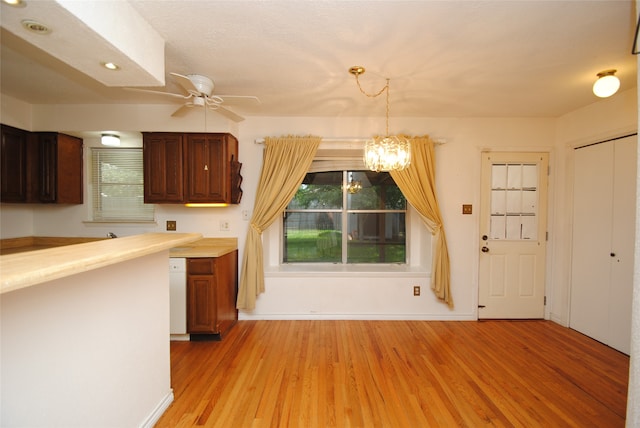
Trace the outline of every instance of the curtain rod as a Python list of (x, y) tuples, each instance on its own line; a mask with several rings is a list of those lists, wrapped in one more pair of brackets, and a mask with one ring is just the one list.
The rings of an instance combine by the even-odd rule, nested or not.
[[(370, 139), (364, 138), (322, 138), (322, 142), (326, 142), (333, 143), (337, 142), (348, 143), (363, 143)], [(447, 143), (447, 139), (437, 139), (433, 138), (434, 143), (437, 145), (442, 145)], [(264, 138), (254, 139), (255, 144), (264, 144), (265, 140)]]

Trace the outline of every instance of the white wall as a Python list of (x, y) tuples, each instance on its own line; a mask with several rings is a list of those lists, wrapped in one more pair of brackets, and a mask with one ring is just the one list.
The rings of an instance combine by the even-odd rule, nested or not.
[[(451, 257), (451, 288), (455, 306), (452, 310), (434, 298), (429, 288), (429, 277), (412, 274), (399, 274), (388, 277), (354, 273), (342, 275), (280, 273), (268, 275), (265, 282), (266, 292), (257, 299), (255, 312), (240, 315), (249, 318), (312, 318), (409, 319), (477, 319), (477, 292), (479, 233), (478, 218), (480, 162), (482, 150), (530, 150), (553, 151), (555, 138), (555, 121), (551, 119), (483, 119), (445, 118), (394, 118), (392, 130), (415, 135), (428, 134), (435, 138), (446, 140), (446, 144), (436, 147), (436, 175), (438, 195)], [(242, 130), (243, 139), (250, 140), (289, 133), (321, 135), (326, 138), (367, 137), (379, 131), (380, 119), (360, 118), (281, 118), (272, 117), (251, 119)], [(261, 160), (262, 147), (258, 146), (252, 149), (249, 158), (259, 166)], [(474, 205), (473, 215), (461, 215), (461, 206), (468, 203)], [(422, 289), (421, 297), (413, 297), (413, 285), (420, 285)], [(246, 153), (241, 160), (248, 162)], [(252, 180), (245, 176), (245, 183)]]
[(170, 383), (169, 328), (169, 283), (167, 265), (168, 250), (158, 253), (4, 294), (0, 300), (1, 335), (0, 339), (2, 408), (0, 426), (59, 427), (136, 427), (152, 424), (173, 399)]
[[(268, 277), (265, 293), (258, 298), (256, 311), (240, 314), (240, 318), (267, 318), (290, 317), (311, 318), (334, 317), (452, 319), (474, 319), (477, 315), (478, 258), (479, 245), (480, 155), (483, 150), (536, 150), (549, 152), (552, 171), (549, 190), (549, 241), (547, 287), (550, 302), (546, 314), (560, 323), (566, 319), (568, 229), (569, 209), (566, 205), (567, 142), (613, 133), (636, 122), (627, 119), (637, 113), (635, 90), (630, 90), (560, 118), (392, 118), (391, 131), (416, 135), (425, 134), (448, 141), (436, 149), (438, 194), (451, 257), (452, 291), (455, 307), (451, 310), (433, 298), (428, 287), (428, 278), (409, 275), (398, 275), (389, 280), (379, 279), (375, 282), (356, 274), (326, 278), (293, 274)], [(88, 207), (25, 206), (3, 205), (2, 212), (11, 213), (10, 221), (2, 221), (2, 237), (20, 236), (33, 215), (33, 234), (65, 236), (103, 236), (110, 230), (121, 236), (150, 231), (162, 231), (166, 220), (177, 220), (179, 232), (198, 232), (211, 237), (239, 237), (239, 257), (242, 257), (248, 222), (242, 219), (242, 211), (252, 211), (262, 159), (263, 146), (253, 143), (255, 139), (286, 134), (315, 134), (326, 138), (367, 137), (383, 131), (384, 118), (249, 117), (238, 125), (218, 120), (211, 113), (206, 124), (198, 114), (179, 119), (170, 117), (173, 106), (33, 106), (33, 130), (58, 129), (62, 131), (139, 130), (233, 132), (239, 139), (244, 195), (240, 206), (211, 209), (190, 209), (180, 206), (156, 205), (157, 225), (143, 226), (94, 225), (81, 222), (87, 218)], [(461, 204), (473, 204), (473, 215), (461, 215)], [(422, 296), (418, 298), (412, 296), (412, 285), (422, 285)], [(220, 220), (230, 221), (230, 232), (220, 232)], [(345, 308), (345, 301), (357, 302)]]

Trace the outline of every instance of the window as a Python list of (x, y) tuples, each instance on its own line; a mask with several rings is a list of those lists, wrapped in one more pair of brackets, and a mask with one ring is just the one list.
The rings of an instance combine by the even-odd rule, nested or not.
[(380, 172), (343, 170), (345, 171), (309, 172), (284, 213), (283, 228), (283, 263), (406, 263), (406, 200), (388, 172)]
[(537, 239), (538, 222), (537, 209), (539, 195), (537, 187), (538, 177), (538, 164), (513, 164), (493, 164), (491, 168), (491, 214), (490, 231), (491, 239), (522, 240), (533, 240)]
[(150, 204), (144, 204), (143, 167), (142, 149), (134, 148), (91, 148), (92, 179), (92, 201), (93, 221), (154, 221), (154, 206)]

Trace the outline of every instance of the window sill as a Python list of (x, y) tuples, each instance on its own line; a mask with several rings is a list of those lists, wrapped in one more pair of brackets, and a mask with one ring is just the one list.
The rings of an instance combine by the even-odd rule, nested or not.
[(378, 265), (356, 264), (341, 265), (335, 264), (286, 264), (277, 266), (264, 266), (265, 277), (288, 277), (292, 276), (301, 277), (316, 277), (321, 274), (324, 277), (343, 277), (347, 276), (368, 277), (421, 277), (430, 276), (430, 271), (427, 267), (421, 266), (397, 265)]
[(153, 226), (157, 226), (157, 222), (154, 220), (147, 221), (125, 220), (110, 220), (98, 221), (88, 220), (81, 223), (91, 226), (92, 225), (102, 226), (101, 225), (117, 224), (121, 225), (123, 224), (146, 225)]

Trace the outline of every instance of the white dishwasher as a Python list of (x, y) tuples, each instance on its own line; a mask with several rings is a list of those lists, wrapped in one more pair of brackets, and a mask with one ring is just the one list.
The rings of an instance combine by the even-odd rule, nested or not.
[(187, 314), (186, 271), (186, 258), (169, 258), (170, 280), (170, 334), (172, 340), (189, 340), (189, 336), (187, 333)]

